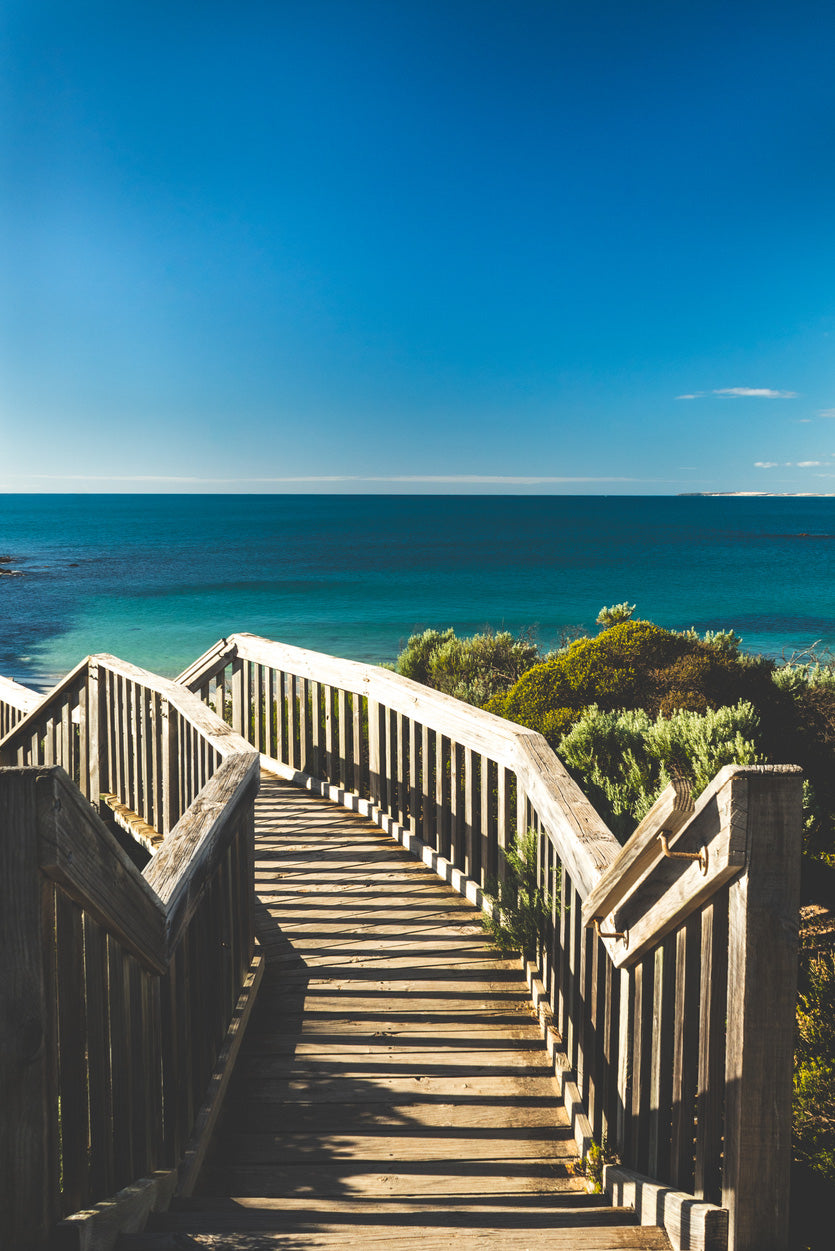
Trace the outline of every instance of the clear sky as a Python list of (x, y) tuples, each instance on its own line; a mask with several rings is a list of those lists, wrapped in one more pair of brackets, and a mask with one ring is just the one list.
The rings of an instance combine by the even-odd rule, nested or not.
[(0, 17), (0, 491), (496, 491), (645, 494), (701, 490), (835, 491), (835, 8), (830, 1), (518, 0), (5, 0)]

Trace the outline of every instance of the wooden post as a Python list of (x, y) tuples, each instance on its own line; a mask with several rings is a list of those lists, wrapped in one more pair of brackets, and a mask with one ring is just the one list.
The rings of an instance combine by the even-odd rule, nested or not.
[(734, 780), (733, 809), (742, 815), (747, 791), (747, 870), (729, 887), (728, 1008), (725, 1072), (726, 1092), (722, 1205), (729, 1210), (729, 1251), (782, 1251), (788, 1245), (789, 1179), (791, 1156), (791, 1111), (801, 839), (801, 772), (793, 766), (750, 767)]
[(0, 1222), (5, 1245), (24, 1251), (43, 1245), (58, 1215), (58, 1113), (54, 1007), (51, 1003), (49, 970), (52, 956), (53, 928), (49, 921), (54, 893), (51, 883), (45, 883), (38, 866), (38, 775), (35, 770), (5, 771), (0, 771), (0, 949), (5, 954), (0, 965)]

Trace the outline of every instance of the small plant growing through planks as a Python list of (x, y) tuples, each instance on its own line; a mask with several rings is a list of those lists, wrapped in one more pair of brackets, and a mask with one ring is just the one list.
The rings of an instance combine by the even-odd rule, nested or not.
[(506, 872), (503, 880), (498, 880), (486, 893), (493, 910), (483, 915), (483, 925), (491, 939), (502, 952), (519, 952), (527, 959), (533, 959), (552, 919), (554, 895), (559, 889), (558, 871), (554, 876), (554, 891), (540, 881), (538, 870), (538, 832), (532, 828), (524, 832), (517, 833), (513, 841), (505, 850)]

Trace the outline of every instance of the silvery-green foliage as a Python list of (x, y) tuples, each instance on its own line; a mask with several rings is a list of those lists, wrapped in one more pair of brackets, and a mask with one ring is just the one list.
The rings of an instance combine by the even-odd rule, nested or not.
[(630, 620), (636, 608), (635, 604), (630, 605), (625, 601), (611, 606), (604, 606), (597, 615), (596, 622), (605, 628)]
[(428, 630), (411, 637), (396, 663), (396, 672), (476, 706), (482, 706), (494, 695), (507, 691), (525, 671), (542, 659), (537, 645), (527, 636), (514, 637), (509, 631), (488, 631), (460, 639), (450, 627), (444, 631)]
[(604, 712), (592, 704), (559, 743), (559, 754), (607, 817), (618, 837), (626, 838), (649, 810), (676, 772), (685, 775), (699, 794), (724, 764), (755, 764), (764, 761), (756, 745), (760, 722), (752, 705), (745, 700), (735, 705), (701, 713), (681, 710), (668, 717), (651, 718), (642, 710)]

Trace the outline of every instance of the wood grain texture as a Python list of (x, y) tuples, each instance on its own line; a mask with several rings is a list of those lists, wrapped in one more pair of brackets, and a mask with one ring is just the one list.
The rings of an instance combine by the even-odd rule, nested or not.
[(583, 907), (584, 924), (589, 925), (595, 917), (603, 919), (613, 912), (644, 874), (647, 868), (658, 860), (658, 835), (662, 830), (672, 837), (679, 832), (693, 814), (694, 808), (692, 793), (689, 785), (677, 781), (670, 784), (653, 805), (584, 902)]
[(51, 887), (45, 900), (37, 867), (37, 786), (39, 770), (0, 770), (0, 949), (5, 954), (0, 966), (0, 1088), (3, 1114), (0, 1118), (0, 1226), (11, 1245), (26, 1251), (41, 1245), (59, 1213), (58, 1177), (54, 1168), (58, 1137), (56, 1073), (52, 1065), (53, 1048), (48, 1044), (56, 1029), (55, 1008), (47, 971), (54, 956)]
[(94, 811), (78, 793), (61, 769), (42, 772), (39, 782), (39, 806), (42, 818), (39, 824), (39, 847), (40, 869), (81, 905), (144, 964), (158, 972), (164, 971), (167, 960), (165, 941), (165, 909), (160, 899)]
[[(516, 961), (500, 957), (485, 944), (478, 912), (369, 822), (265, 775), (257, 803), (255, 870), (265, 974), (211, 1151), (190, 1204), (152, 1220), (147, 1233), (123, 1246), (156, 1246), (159, 1238), (188, 1236), (196, 1245), (243, 1246), (256, 1230), (260, 1245), (353, 1246), (384, 1238), (390, 1246), (442, 1245), (529, 1247), (667, 1247), (663, 1232), (634, 1227), (631, 1214), (600, 1206), (569, 1167), (577, 1151), (537, 1023), (530, 1015), (528, 991)], [(218, 1199), (234, 1193), (234, 1216)]]
[(725, 1076), (726, 1093), (723, 1205), (729, 1209), (731, 1245), (738, 1251), (774, 1251), (787, 1245), (795, 987), (796, 981), (800, 860), (802, 775), (798, 769), (788, 766), (767, 768), (748, 767), (744, 772), (748, 787), (747, 818), (748, 866), (746, 874), (732, 883), (729, 890), (728, 1007)]

